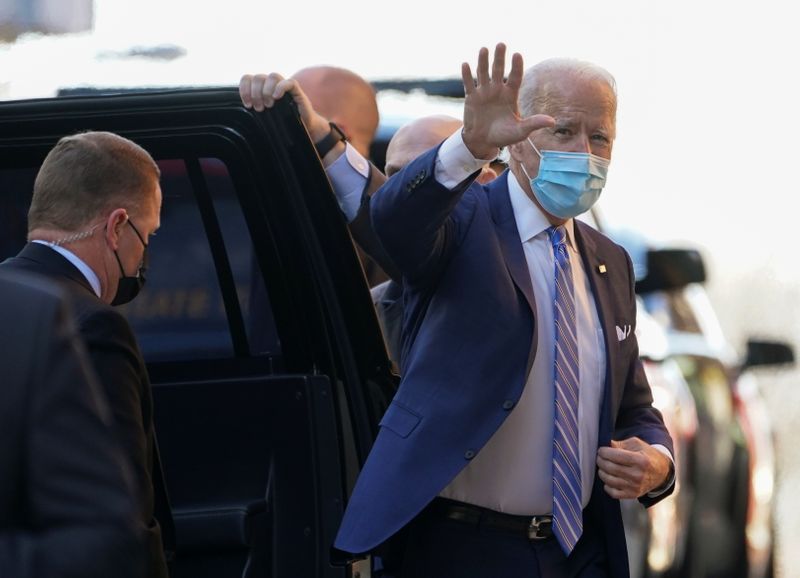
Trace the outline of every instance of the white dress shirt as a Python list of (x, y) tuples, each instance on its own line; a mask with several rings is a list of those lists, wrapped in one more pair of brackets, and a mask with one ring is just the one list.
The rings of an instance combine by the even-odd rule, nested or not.
[[(553, 250), (546, 230), (551, 225), (542, 211), (526, 194), (513, 174), (508, 172), (508, 185), (512, 207), (527, 263), (535, 298), (538, 341), (536, 356), (519, 402), (490, 440), (449, 485), (441, 492), (441, 496), (507, 513), (523, 515), (548, 514), (552, 512), (552, 470), (554, 415), (554, 371), (555, 325), (553, 307), (555, 296), (555, 268)], [(604, 339), (593, 296), (574, 238), (574, 222), (566, 222), (567, 242), (575, 290), (580, 378), (578, 417), (583, 506), (588, 505), (594, 480), (600, 415), (606, 367)], [(447, 166), (448, 182), (460, 182), (486, 161), (475, 160), (473, 164), (462, 162)], [(442, 160), (457, 157), (458, 143), (471, 158), (458, 133), (443, 144)], [(437, 181), (440, 167), (437, 162)]]
[(363, 157), (350, 143), (346, 142), (345, 153), (335, 160), (326, 170), (335, 192), (338, 203), (348, 222), (352, 221), (360, 208), (362, 193), (369, 175), (369, 164)]

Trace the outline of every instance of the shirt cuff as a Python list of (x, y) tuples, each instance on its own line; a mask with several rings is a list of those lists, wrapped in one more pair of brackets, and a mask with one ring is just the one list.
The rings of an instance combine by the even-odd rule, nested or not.
[(663, 484), (647, 494), (647, 497), (652, 498), (656, 498), (668, 490), (673, 484), (675, 480), (675, 471), (674, 458), (665, 446), (658, 444), (654, 444), (652, 447), (668, 457), (672, 463), (671, 472), (669, 478)]
[(356, 217), (361, 204), (362, 196), (369, 174), (369, 163), (357, 150), (346, 142), (346, 152), (325, 169), (330, 181), (339, 205), (349, 223)]
[(438, 151), (435, 164), (435, 180), (447, 189), (453, 189), (493, 159), (483, 160), (475, 158), (463, 142), (461, 130), (458, 130), (445, 140)]

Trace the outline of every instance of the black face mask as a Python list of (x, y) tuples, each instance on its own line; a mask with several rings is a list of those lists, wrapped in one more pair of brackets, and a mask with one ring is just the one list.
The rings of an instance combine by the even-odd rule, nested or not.
[(120, 259), (116, 250), (114, 252), (116, 258), (122, 274), (119, 280), (118, 287), (114, 298), (111, 303), (112, 306), (122, 305), (131, 301), (138, 295), (145, 283), (146, 279), (145, 274), (148, 262), (147, 248), (148, 246), (130, 219), (126, 222), (131, 226), (136, 235), (144, 247), (142, 262), (137, 272), (137, 276), (127, 276), (125, 272)]

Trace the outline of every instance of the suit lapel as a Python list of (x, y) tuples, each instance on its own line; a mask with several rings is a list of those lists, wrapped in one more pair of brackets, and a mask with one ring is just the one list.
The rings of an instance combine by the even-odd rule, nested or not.
[(506, 266), (515, 284), (524, 296), (531, 310), (535, 315), (536, 310), (534, 297), (529, 270), (520, 238), (510, 199), (507, 181), (509, 172), (508, 171), (490, 183), (488, 197), (492, 216)]
[(606, 379), (600, 433), (601, 437), (604, 431), (603, 424), (609, 425), (613, 430), (613, 423), (608, 423), (612, 417), (612, 408), (618, 407), (622, 388), (614, 387), (613, 380), (619, 361), (619, 356), (615, 354), (619, 346), (616, 333), (609, 276), (603, 268), (607, 264), (602, 255), (598, 253), (597, 247), (590, 235), (584, 233), (584, 227), (588, 226), (575, 219), (575, 238), (594, 297), (604, 335), (606, 355)]

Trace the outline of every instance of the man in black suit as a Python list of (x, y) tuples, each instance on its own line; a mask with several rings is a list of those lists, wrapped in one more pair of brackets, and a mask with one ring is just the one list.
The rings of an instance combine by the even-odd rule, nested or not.
[(142, 577), (144, 557), (141, 538), (134, 525), (134, 490), (119, 447), (111, 437), (110, 416), (102, 393), (92, 374), (62, 294), (38, 279), (16, 274), (0, 273), (0, 372), (3, 376), (0, 391), (0, 565), (0, 576), (48, 578), (74, 576), (104, 578), (111, 576), (131, 578)]
[(139, 494), (138, 522), (148, 544), (148, 577), (160, 578), (168, 575), (160, 525), (170, 513), (167, 507), (160, 507), (159, 520), (155, 516), (156, 502), (166, 503), (155, 445), (151, 386), (137, 342), (126, 319), (111, 306), (125, 303), (135, 297), (144, 282), (148, 239), (159, 227), (161, 202), (160, 171), (150, 155), (136, 144), (115, 134), (102, 132), (88, 132), (62, 138), (48, 154), (36, 177), (28, 223), (28, 243), (17, 256), (0, 265), (1, 269), (26, 271), (45, 276), (63, 287), (74, 303), (79, 331), (109, 401), (115, 432), (132, 467)]

